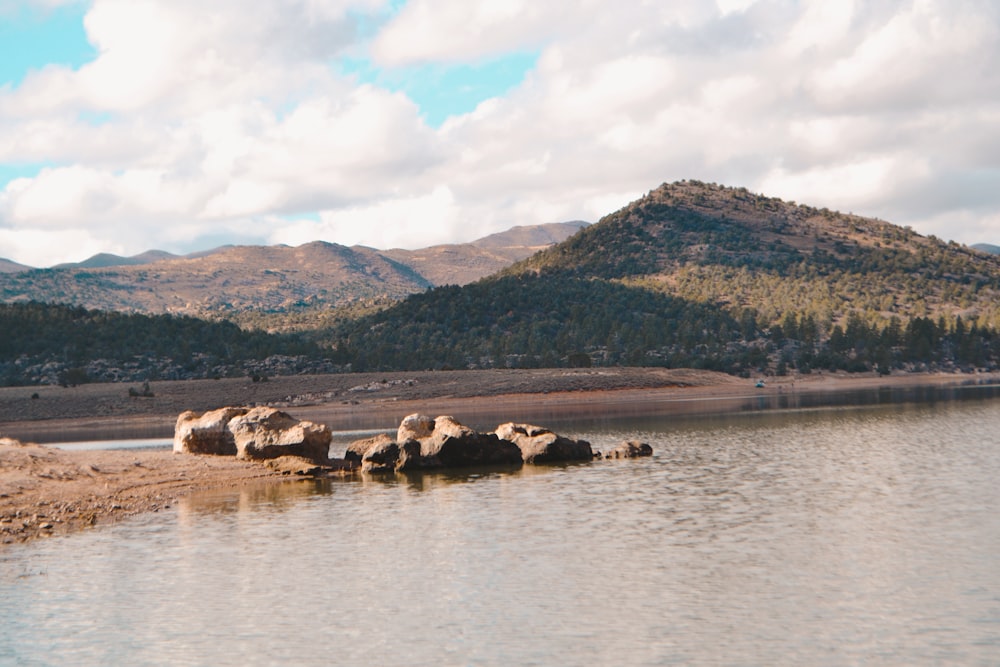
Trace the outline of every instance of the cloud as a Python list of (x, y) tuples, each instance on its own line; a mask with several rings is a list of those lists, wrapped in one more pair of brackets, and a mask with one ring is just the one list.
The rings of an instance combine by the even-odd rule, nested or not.
[(257, 1), (249, 10), (245, 3), (229, 0), (213, 2), (210, 8), (192, 0), (96, 0), (84, 19), (88, 38), (98, 51), (96, 59), (75, 70), (55, 65), (30, 74), (18, 91), (0, 102), (0, 113), (41, 115), (67, 113), (84, 109), (116, 113), (138, 113), (154, 116), (196, 113), (225, 104), (262, 98), (277, 101), (307, 85), (321, 83), (329, 69), (322, 63), (355, 42), (356, 27), (347, 10), (375, 4), (367, 0), (347, 2), (313, 0)]
[(551, 34), (551, 27), (560, 9), (560, 3), (542, 3), (525, 0), (488, 0), (481, 2), (444, 2), (440, 0), (412, 0), (405, 4), (394, 19), (386, 25), (374, 41), (371, 51), (378, 63), (388, 66), (410, 65), (430, 62), (468, 62), (487, 58), (514, 50), (535, 49)]
[[(740, 0), (606, 3), (595, 0), (554, 0), (548, 3), (409, 0), (395, 14), (384, 0), (221, 0), (208, 6), (191, 0), (94, 0), (85, 22), (98, 56), (81, 67), (49, 66), (26, 76), (20, 85), (0, 90), (0, 163), (47, 165), (0, 188), (0, 229), (23, 259), (43, 232), (54, 263), (101, 241), (129, 253), (157, 246), (180, 250), (200, 240), (304, 242), (315, 239), (379, 246), (409, 246), (475, 238), (512, 225), (601, 217), (664, 181), (692, 178), (741, 186), (805, 203), (869, 214), (965, 242), (1000, 242), (995, 211), (1000, 210), (1000, 69), (1000, 6), (991, 0)], [(417, 101), (351, 75), (340, 58), (360, 59), (388, 72), (474, 64), (526, 50), (540, 55), (522, 82), (430, 128)], [(72, 241), (60, 245), (56, 229)]]
[[(929, 229), (948, 202), (913, 196), (915, 192), (950, 188), (945, 181), (954, 179), (967, 185), (965, 195), (1000, 208), (1000, 192), (978, 176), (986, 166), (995, 175), (1000, 167), (996, 115), (1000, 102), (995, 70), (983, 64), (1000, 59), (1000, 33), (996, 7), (982, 2), (947, 3), (919, 0), (912, 2), (745, 3), (714, 13), (690, 9), (657, 18), (649, 6), (630, 7), (629, 32), (622, 23), (594, 17), (593, 26), (619, 26), (621, 33), (599, 36), (585, 31), (570, 38), (558, 37), (542, 52), (538, 67), (520, 89), (443, 128), (458, 145), (477, 147), (463, 151), (467, 174), (489, 173), (500, 187), (550, 202), (572, 192), (582, 201), (601, 192), (641, 192), (662, 181), (691, 177), (737, 185), (819, 206), (847, 209)], [(973, 243), (984, 226), (952, 226), (949, 237)], [(746, 36), (735, 40), (714, 39), (735, 32)]]
[(808, 80), (807, 87), (823, 106), (837, 109), (866, 110), (902, 109), (908, 112), (949, 101), (981, 97), (983, 81), (1000, 81), (983, 58), (1000, 54), (1000, 10), (995, 3), (960, 2), (956, 12), (943, 3), (927, 0), (913, 2), (879, 24), (871, 25), (851, 47), (816, 69)]
[[(270, 236), (270, 242), (297, 245), (319, 238), (333, 238), (343, 245), (361, 244), (386, 249), (400, 245), (413, 248), (429, 246), (444, 243), (469, 241), (475, 238), (455, 238), (459, 232), (460, 214), (452, 193), (447, 186), (437, 186), (430, 193), (423, 195), (382, 199), (374, 203), (321, 212), (319, 221), (303, 220), (283, 225)], [(437, 223), (432, 226), (426, 224), (427, 219)]]
[(243, 131), (230, 138), (210, 131), (202, 134), (211, 143), (209, 156), (215, 165), (219, 178), (229, 180), (223, 190), (204, 205), (204, 215), (208, 217), (227, 217), (275, 212), (292, 212), (334, 205), (348, 205), (373, 197), (394, 196), (410, 187), (406, 181), (435, 162), (436, 150), (431, 132), (420, 123), (417, 108), (403, 96), (367, 86), (362, 86), (339, 98), (319, 97), (303, 102), (283, 118), (271, 118), (261, 127)]

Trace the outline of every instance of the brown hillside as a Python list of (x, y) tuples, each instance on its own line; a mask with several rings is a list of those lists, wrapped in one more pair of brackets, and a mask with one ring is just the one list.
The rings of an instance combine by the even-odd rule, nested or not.
[[(0, 259), (0, 302), (36, 301), (77, 305), (96, 309), (156, 314), (172, 313), (215, 318), (221, 317), (271, 328), (285, 328), (274, 321), (274, 314), (299, 313), (346, 306), (394, 301), (437, 284), (466, 284), (493, 273), (579, 230), (579, 222), (518, 228), (486, 238), (485, 248), (476, 243), (437, 246), (422, 250), (381, 251), (361, 246), (348, 247), (319, 241), (299, 246), (227, 246), (183, 257), (171, 256), (158, 260), (155, 250), (129, 259), (102, 254), (76, 265), (35, 271)], [(254, 314), (270, 314), (263, 320)]]
[(31, 268), (6, 259), (0, 258), (0, 273), (15, 273), (29, 270)]

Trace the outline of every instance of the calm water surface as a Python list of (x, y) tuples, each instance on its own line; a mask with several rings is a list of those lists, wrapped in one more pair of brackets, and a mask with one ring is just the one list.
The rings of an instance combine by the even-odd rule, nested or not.
[(602, 448), (625, 438), (641, 438), (655, 446), (652, 459), (459, 475), (432, 475), (381, 481), (300, 482), (190, 498), (170, 510), (108, 528), (0, 551), (0, 664), (357, 665), (998, 665), (1000, 652), (1000, 399), (926, 405), (757, 414), (721, 419), (608, 421), (574, 433)]

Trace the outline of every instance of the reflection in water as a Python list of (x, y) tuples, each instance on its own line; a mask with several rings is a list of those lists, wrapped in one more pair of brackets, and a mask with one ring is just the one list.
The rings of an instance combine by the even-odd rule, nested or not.
[(73, 451), (96, 450), (135, 449), (158, 450), (170, 450), (172, 446), (172, 440), (161, 438), (154, 438), (150, 439), (127, 439), (110, 441), (106, 440), (96, 440), (65, 442), (48, 442), (49, 446)]
[(889, 402), (870, 410), (835, 409), (790, 413), (758, 413), (711, 420), (613, 419), (576, 433), (601, 448), (627, 437), (653, 443), (653, 459), (476, 472), (299, 482), (190, 497), (173, 511), (0, 554), (0, 663), (151, 664), (623, 664), (997, 664), (1000, 660), (1000, 459), (1000, 402), (913, 406)]
[(280, 483), (266, 482), (252, 483), (244, 486), (236, 491), (223, 489), (199, 492), (180, 498), (177, 503), (180, 522), (195, 521), (202, 515), (261, 511), (278, 512), (294, 508), (298, 500), (321, 493), (330, 493), (331, 480), (321, 480), (307, 479)]

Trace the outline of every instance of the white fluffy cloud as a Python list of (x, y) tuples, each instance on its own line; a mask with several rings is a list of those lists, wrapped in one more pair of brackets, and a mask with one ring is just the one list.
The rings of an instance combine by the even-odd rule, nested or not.
[[(192, 0), (93, 0), (84, 25), (99, 55), (76, 69), (53, 65), (28, 75), (18, 87), (0, 89), (0, 164), (47, 165), (0, 190), (0, 255), (39, 265), (74, 259), (93, 251), (139, 252), (153, 246), (182, 251), (212, 242), (304, 242), (318, 238), (344, 243), (408, 247), (473, 238), (516, 224), (599, 217), (665, 181), (692, 177), (749, 188), (796, 201), (872, 215), (957, 241), (1000, 243), (1000, 69), (1000, 7), (992, 0), (679, 0), (669, 3), (556, 0), (552, 2), (409, 0), (395, 14), (386, 0), (224, 0), (206, 5)], [(417, 102), (348, 74), (340, 59), (370, 57), (377, 68), (475, 63), (526, 50), (540, 55), (523, 82), (436, 128), (426, 125)]]

